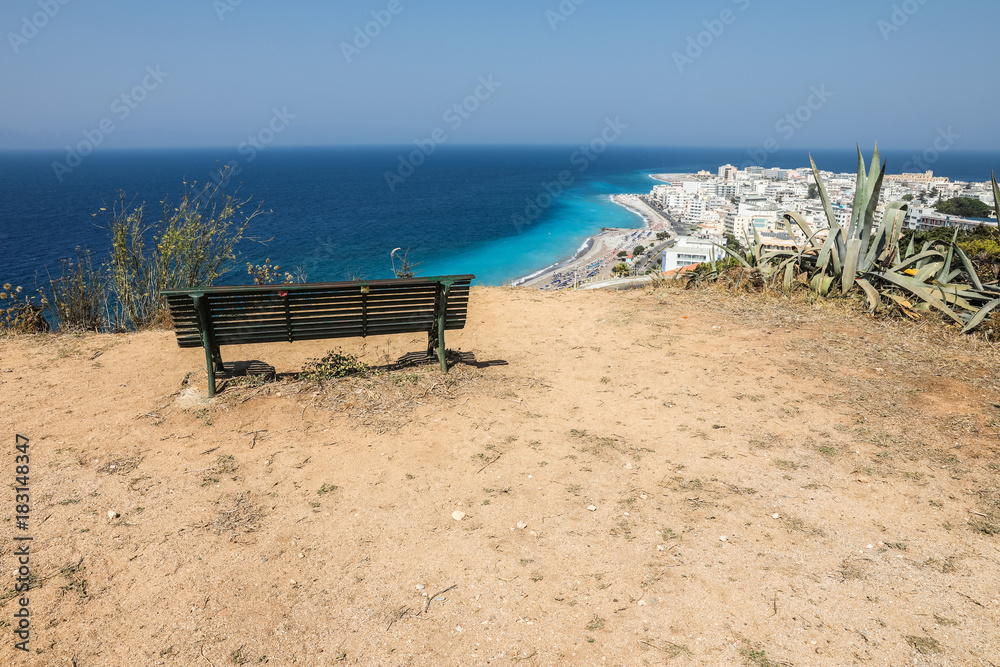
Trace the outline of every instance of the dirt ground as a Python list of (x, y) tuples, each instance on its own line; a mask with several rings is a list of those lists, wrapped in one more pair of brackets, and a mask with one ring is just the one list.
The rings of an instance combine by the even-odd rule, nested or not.
[[(992, 344), (959, 336), (937, 323), (879, 322), (837, 306), (694, 290), (546, 293), (526, 289), (474, 288), (467, 327), (448, 336), (448, 346), (464, 355), (446, 376), (433, 364), (315, 386), (293, 378), (307, 360), (338, 346), (376, 365), (425, 348), (421, 335), (223, 348), (225, 360), (265, 360), (280, 372), (277, 382), (232, 384), (208, 401), (203, 351), (178, 348), (170, 331), (122, 335), (52, 335), (0, 339), (0, 503), (0, 664), (9, 665), (660, 665), (1000, 665), (1000, 356)], [(14, 649), (16, 536), (31, 535), (30, 653)], [(15, 527), (15, 435), (30, 438), (30, 518), (27, 532)]]

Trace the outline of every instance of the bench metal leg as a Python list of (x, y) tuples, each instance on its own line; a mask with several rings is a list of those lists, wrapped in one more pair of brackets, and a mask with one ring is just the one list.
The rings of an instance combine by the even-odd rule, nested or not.
[(448, 369), (446, 359), (446, 349), (444, 340), (444, 327), (443, 316), (439, 321), (438, 325), (439, 329), (438, 336), (438, 357), (442, 371), (447, 373)]
[(214, 397), (216, 393), (216, 380), (215, 375), (216, 365), (212, 349), (206, 344), (205, 348), (207, 361), (208, 385), (209, 397)]
[(215, 373), (223, 370), (221, 355), (219, 348), (215, 345), (208, 309), (207, 301), (203, 294), (192, 295), (195, 308), (199, 321), (199, 327), (201, 331), (202, 343), (206, 354), (209, 397), (214, 397), (216, 393), (216, 382)]

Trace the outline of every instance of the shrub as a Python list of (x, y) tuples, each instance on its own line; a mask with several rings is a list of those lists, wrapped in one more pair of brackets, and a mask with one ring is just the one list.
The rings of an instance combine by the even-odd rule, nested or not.
[(52, 298), (46, 304), (54, 322), (64, 331), (99, 331), (104, 328), (107, 322), (108, 289), (107, 276), (103, 266), (94, 267), (89, 249), (76, 248), (76, 263), (71, 259), (60, 260), (60, 275), (54, 278), (49, 275), (49, 284)]
[(254, 265), (248, 262), (247, 265), (247, 271), (256, 285), (281, 283), (286, 284), (306, 282), (306, 273), (298, 266), (294, 275), (286, 271), (282, 277), (279, 265), (270, 265), (271, 259), (266, 259), (264, 265)]
[(0, 333), (39, 333), (48, 331), (50, 327), (43, 315), (43, 306), (47, 303), (47, 299), (42, 295), (42, 305), (36, 305), (24, 294), (21, 286), (14, 287), (9, 283), (5, 283), (0, 294)]
[(373, 371), (368, 364), (360, 360), (354, 355), (343, 352), (338, 348), (327, 353), (322, 359), (308, 361), (298, 379), (320, 382), (326, 380), (354, 376), (367, 376)]
[(149, 220), (144, 203), (136, 204), (122, 192), (108, 212), (113, 247), (110, 263), (110, 282), (114, 300), (111, 326), (120, 330), (144, 328), (153, 321), (164, 306), (159, 291), (211, 284), (230, 269), (235, 256), (234, 250), (252, 219), (263, 213), (261, 206), (246, 208), (250, 201), (225, 192), (229, 174), (225, 169), (219, 182), (202, 185), (186, 183), (178, 204), (173, 207), (167, 199), (162, 202), (162, 217), (156, 222)]

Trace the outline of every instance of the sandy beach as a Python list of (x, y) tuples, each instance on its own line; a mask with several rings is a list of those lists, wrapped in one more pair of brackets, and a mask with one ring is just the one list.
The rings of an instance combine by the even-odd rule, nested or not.
[(638, 245), (647, 245), (657, 232), (670, 231), (669, 221), (634, 194), (612, 195), (611, 200), (642, 217), (645, 223), (643, 228), (605, 228), (597, 235), (590, 237), (573, 256), (513, 282), (514, 286), (532, 287), (545, 290), (560, 289), (609, 273), (612, 267), (619, 261), (617, 254), (622, 251), (629, 253)]

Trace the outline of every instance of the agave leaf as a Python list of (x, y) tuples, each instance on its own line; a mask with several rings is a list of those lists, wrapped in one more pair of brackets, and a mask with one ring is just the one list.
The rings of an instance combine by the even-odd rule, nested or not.
[(786, 263), (783, 284), (783, 288), (785, 292), (791, 292), (791, 286), (794, 275), (795, 264), (792, 262)]
[(966, 271), (969, 275), (975, 288), (979, 290), (983, 290), (983, 285), (972, 262), (962, 248), (956, 244), (953, 246), (961, 261)]
[[(956, 246), (953, 239), (952, 243), (949, 247), (944, 266), (941, 272), (942, 276), (951, 274), (952, 272), (951, 266), (954, 255), (954, 250)], [(944, 280), (939, 278), (939, 282), (951, 282), (948, 280)], [(956, 239), (957, 237), (957, 229), (956, 231)]]
[(849, 241), (855, 238), (855, 234), (860, 231), (860, 227), (859, 222), (863, 211), (866, 207), (867, 201), (865, 198), (866, 180), (866, 170), (863, 156), (858, 145), (858, 168), (854, 201), (850, 223), (848, 230), (846, 239)]
[(852, 239), (847, 240), (847, 252), (842, 274), (841, 290), (843, 294), (847, 294), (849, 290), (853, 287), (857, 273), (857, 269), (859, 257), (862, 247), (862, 243), (861, 239)]
[(824, 276), (823, 272), (817, 272), (812, 278), (809, 283), (810, 288), (813, 292), (820, 293), (821, 286), (821, 282)]
[(875, 179), (876, 169), (881, 163), (881, 172), (880, 176), (884, 176), (885, 164), (881, 162), (878, 146), (876, 141), (870, 168), (868, 172), (868, 178), (866, 186), (866, 192), (870, 202), (873, 196), (878, 201), (882, 178)]
[(830, 229), (839, 228), (839, 225), (836, 220), (828, 193), (815, 162), (810, 153), (809, 158), (815, 180), (817, 184), (818, 190), (827, 218)]
[(944, 263), (942, 262), (931, 262), (924, 266), (915, 274), (914, 279), (920, 282), (925, 283), (931, 278), (936, 275), (942, 270)]
[(820, 285), (820, 289), (819, 291), (822, 296), (827, 296), (829, 293), (831, 288), (834, 281), (834, 277), (832, 276), (821, 275)]
[(861, 259), (859, 263), (859, 271), (864, 272), (870, 270), (879, 256), (886, 244), (886, 227), (883, 225), (878, 231), (870, 246), (862, 246), (868, 247), (868, 251)]
[(906, 257), (912, 256), (915, 251), (915, 244), (914, 246), (915, 238), (915, 234), (912, 234), (910, 238), (906, 253), (905, 252)]
[(937, 280), (944, 284), (949, 284), (956, 278), (961, 274), (961, 270), (955, 268), (951, 273), (945, 274), (942, 270), (942, 276)]
[(892, 202), (886, 206), (880, 230), (884, 233), (877, 238), (873, 248), (869, 250), (869, 256), (873, 258), (872, 263), (889, 264), (898, 254), (898, 245), (906, 215), (906, 205), (899, 202)]
[(861, 286), (867, 297), (869, 308), (869, 312), (873, 314), (877, 311), (880, 301), (879, 294), (867, 279), (862, 278), (858, 278), (856, 282)]
[(836, 236), (840, 232), (831, 228), (828, 233), (817, 258), (817, 266), (824, 272), (829, 262), (836, 243)]
[(980, 325), (989, 313), (991, 312), (1000, 305), (1000, 299), (996, 299), (983, 306), (972, 318), (963, 329), (961, 333), (969, 333)]
[(798, 252), (800, 249), (798, 243), (796, 242), (796, 238), (791, 226), (786, 216), (783, 216), (781, 221), (785, 229), (796, 249)]
[(879, 277), (892, 283), (899, 287), (912, 293), (919, 298), (933, 306), (947, 315), (960, 324), (964, 324), (964, 320), (957, 314), (953, 311), (926, 286), (916, 281), (912, 278), (889, 271), (879, 274)]
[(844, 239), (842, 238), (843, 234), (843, 229), (839, 228), (835, 236), (835, 241), (836, 247), (831, 254), (833, 266), (833, 275), (838, 276), (842, 274), (844, 259), (846, 255), (846, 248)]
[(811, 245), (815, 245), (812, 240), (816, 233), (813, 230), (810, 224), (797, 212), (786, 212), (783, 217), (787, 224), (789, 219), (796, 223), (805, 235), (808, 241)]
[(875, 169), (878, 164), (878, 151), (876, 147), (871, 170), (868, 181), (867, 202), (863, 215), (861, 236), (862, 240), (862, 248), (866, 251), (868, 250), (874, 218), (874, 213), (879, 201), (879, 194), (887, 165), (883, 164), (876, 178), (875, 173)]
[(720, 249), (735, 259), (743, 266), (746, 268), (752, 268), (750, 264), (742, 257), (737, 253), (730, 248), (716, 244), (712, 244), (716, 247)]
[(901, 272), (915, 264), (918, 264), (924, 261), (929, 261), (933, 259), (944, 260), (944, 255), (936, 250), (926, 250), (918, 254), (913, 255), (890, 268), (890, 271)]
[(995, 203), (995, 213), (998, 219), (998, 225), (1000, 225), (1000, 188), (995, 177), (995, 173), (991, 172), (992, 187), (994, 195)]

